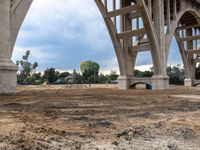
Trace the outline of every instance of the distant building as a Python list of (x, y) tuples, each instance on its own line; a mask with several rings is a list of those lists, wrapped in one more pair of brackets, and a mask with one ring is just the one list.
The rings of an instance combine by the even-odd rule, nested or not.
[(65, 79), (66, 82), (69, 83), (74, 83), (75, 77), (74, 75), (68, 75)]

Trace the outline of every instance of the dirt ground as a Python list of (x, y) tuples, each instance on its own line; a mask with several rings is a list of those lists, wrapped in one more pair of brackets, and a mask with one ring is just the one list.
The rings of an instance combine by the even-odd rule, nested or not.
[(194, 88), (187, 90), (182, 87), (173, 87), (169, 90), (158, 91), (136, 90), (121, 91), (113, 86), (97, 86), (88, 88), (87, 85), (78, 85), (74, 86), (28, 86), (18, 87), (18, 91), (16, 95), (0, 95), (0, 150), (27, 150), (31, 149), (41, 150), (45, 149), (52, 150), (200, 150), (200, 88)]

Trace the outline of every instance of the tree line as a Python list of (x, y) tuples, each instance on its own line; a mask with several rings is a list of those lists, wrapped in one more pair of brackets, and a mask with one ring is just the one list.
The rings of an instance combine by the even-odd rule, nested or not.
[(49, 84), (68, 84), (66, 83), (75, 84), (84, 84), (105, 83), (109, 83), (114, 82), (117, 80), (118, 76), (116, 72), (117, 71), (111, 71), (109, 75), (100, 74), (99, 72), (100, 68), (99, 64), (93, 61), (85, 61), (80, 63), (80, 69), (81, 73), (79, 73), (74, 69), (72, 73), (66, 72), (60, 72), (55, 70), (57, 69), (53, 68), (47, 68), (42, 74), (41, 72), (37, 73), (36, 70), (39, 64), (36, 62), (33, 63), (29, 62), (30, 51), (28, 49), (22, 57), (22, 59), (17, 61), (16, 63), (18, 67), (17, 80), (18, 84), (23, 84), (27, 85), (32, 84), (36, 84), (36, 85), (45, 83), (45, 82)]
[[(53, 68), (48, 68), (44, 71), (43, 75), (41, 72), (37, 73), (36, 70), (39, 64), (36, 62), (33, 63), (29, 62), (30, 51), (28, 49), (22, 57), (22, 60), (17, 61), (16, 63), (19, 69), (17, 75), (17, 80), (18, 84), (42, 84), (46, 82), (46, 83), (53, 84), (86, 84), (103, 83), (101, 84), (110, 83), (116, 83), (116, 81), (119, 75), (115, 71), (111, 71), (109, 75), (100, 74), (99, 72), (100, 68), (99, 64), (93, 61), (85, 61), (80, 63), (80, 69), (81, 73), (79, 73), (74, 69), (73, 73), (65, 72), (60, 72), (55, 70), (57, 69)], [(169, 83), (175, 85), (183, 85), (184, 83), (185, 75), (185, 71), (181, 67), (181, 65), (177, 65), (175, 66), (169, 66), (167, 69), (167, 74), (169, 77)], [(146, 71), (134, 70), (134, 76), (139, 78), (144, 77), (152, 77), (153, 75), (153, 68), (150, 68), (150, 71)], [(199, 64), (196, 68), (196, 74), (195, 72), (196, 79), (200, 79), (200, 66)]]

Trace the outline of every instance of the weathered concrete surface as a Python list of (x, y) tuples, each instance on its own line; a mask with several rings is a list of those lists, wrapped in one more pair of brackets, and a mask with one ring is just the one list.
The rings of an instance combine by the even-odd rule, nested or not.
[(15, 93), (16, 91), (17, 75), (16, 77), (17, 66), (14, 64), (9, 60), (0, 60), (0, 93)]
[(11, 34), (10, 11), (10, 0), (4, 0), (0, 1), (0, 93), (15, 93), (16, 85), (16, 76), (17, 66), (12, 63), (11, 60), (11, 50), (10, 46), (11, 36), (12, 36)]

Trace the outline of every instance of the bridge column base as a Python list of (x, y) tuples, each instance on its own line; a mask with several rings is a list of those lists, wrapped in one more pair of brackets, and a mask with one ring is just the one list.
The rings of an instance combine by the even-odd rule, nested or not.
[(151, 81), (152, 79), (152, 89), (155, 90), (160, 90), (169, 89), (169, 78), (167, 77), (152, 77)]
[(128, 90), (130, 86), (130, 78), (129, 78), (126, 76), (119, 76), (117, 80), (118, 80), (118, 89), (124, 90)]
[(12, 64), (11, 60), (6, 60), (0, 59), (0, 94), (11, 94), (16, 93), (17, 77), (16, 73), (17, 71), (17, 67), (13, 62)]
[(192, 87), (193, 85), (194, 84), (192, 79), (185, 79), (184, 82), (184, 86), (187, 87)]

